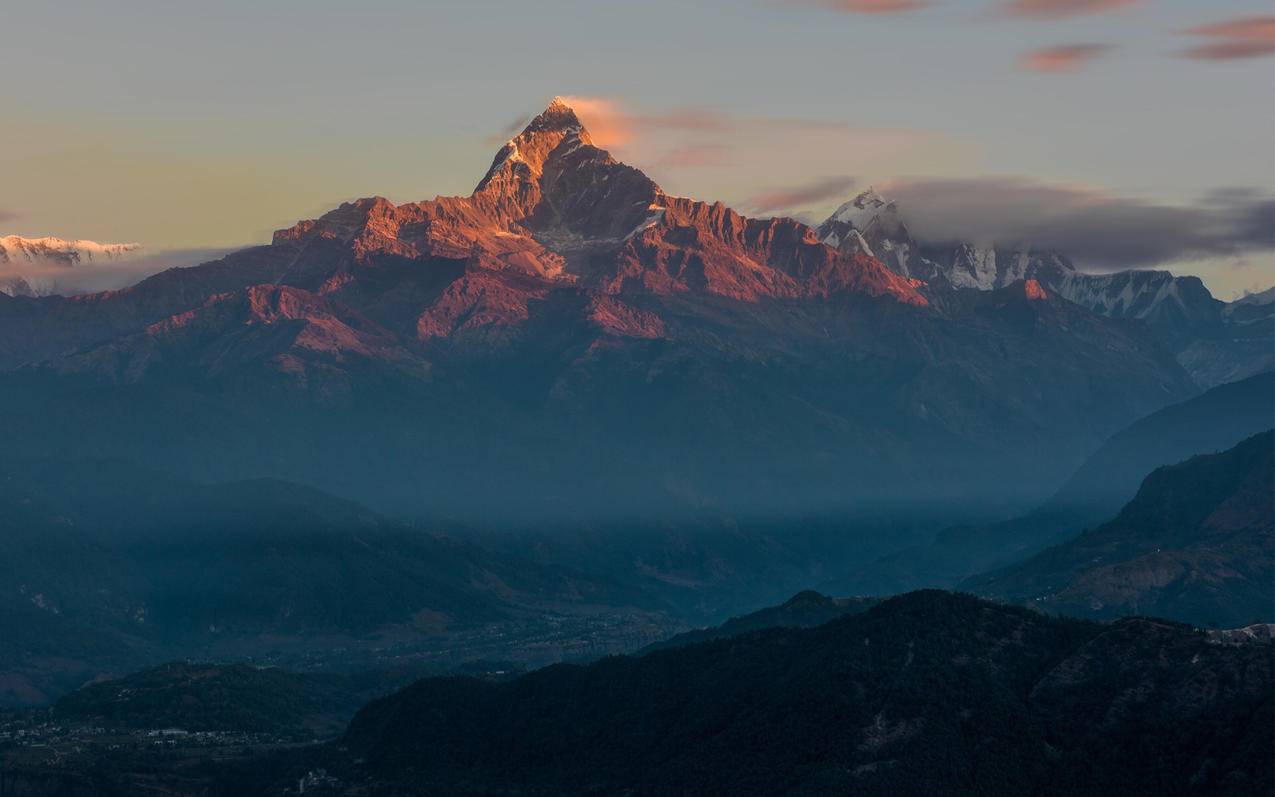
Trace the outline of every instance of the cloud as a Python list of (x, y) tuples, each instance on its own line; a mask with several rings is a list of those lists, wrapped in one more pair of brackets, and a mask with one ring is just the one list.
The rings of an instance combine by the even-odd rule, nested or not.
[(632, 116), (633, 124), (639, 128), (647, 128), (712, 132), (725, 130), (731, 127), (731, 121), (721, 113), (705, 108), (682, 108), (660, 113)]
[[(608, 149), (618, 160), (641, 169), (671, 194), (721, 201), (742, 209), (753, 209), (753, 203), (790, 186), (805, 187), (828, 181), (830, 175), (855, 175), (866, 182), (902, 173), (949, 174), (956, 163), (964, 163), (981, 151), (980, 144), (948, 134), (908, 128), (862, 126), (835, 119), (832, 111), (827, 118), (725, 113), (711, 107), (635, 107), (616, 97), (577, 96), (564, 99), (576, 112), (598, 146)], [(781, 209), (792, 215), (794, 208), (780, 208), (773, 200), (760, 202), (769, 213)], [(843, 193), (823, 197), (837, 203), (847, 198)], [(810, 211), (819, 213), (830, 208), (811, 206)]]
[(788, 4), (817, 5), (836, 11), (860, 14), (875, 14), (884, 15), (902, 13), (914, 11), (933, 5), (930, 0), (788, 0)]
[(998, 10), (1002, 14), (1006, 15), (1042, 19), (1053, 19), (1106, 12), (1140, 5), (1144, 0), (1002, 0)]
[(41, 292), (71, 295), (117, 289), (129, 286), (147, 277), (170, 268), (198, 265), (221, 257), (244, 247), (225, 248), (175, 249), (150, 253), (136, 254), (117, 260), (98, 260), (83, 262), (72, 268), (57, 263), (22, 263), (0, 268), (0, 284), (13, 277), (20, 277)]
[(1112, 45), (1088, 43), (1058, 46), (1031, 51), (1020, 57), (1020, 66), (1029, 71), (1044, 73), (1059, 73), (1076, 72), (1112, 49)]
[(784, 211), (792, 211), (812, 204), (844, 198), (857, 181), (853, 176), (834, 176), (819, 179), (793, 186), (768, 190), (757, 194), (744, 201), (743, 206), (746, 211), (756, 214), (774, 214)]
[(711, 109), (696, 107), (677, 108), (656, 113), (633, 112), (618, 101), (601, 97), (569, 96), (563, 98), (580, 119), (597, 146), (604, 148), (624, 146), (641, 132), (664, 130), (710, 132), (726, 131), (732, 123), (723, 115)]
[(961, 240), (1005, 246), (1024, 245), (1066, 253), (1084, 267), (1107, 270), (1160, 265), (1171, 262), (1275, 250), (1275, 197), (1247, 189), (1220, 189), (1192, 205), (1171, 205), (1118, 196), (1092, 188), (1056, 185), (1014, 177), (894, 181), (881, 187), (884, 194), (897, 201), (913, 232), (921, 239), (934, 243)]
[(1188, 34), (1206, 39), (1206, 43), (1186, 49), (1180, 53), (1183, 57), (1205, 60), (1234, 60), (1260, 57), (1275, 54), (1275, 15), (1258, 15), (1198, 26), (1184, 32)]
[(724, 166), (729, 164), (728, 148), (720, 144), (706, 143), (677, 145), (664, 153), (654, 164), (659, 168), (695, 168)]
[(0, 208), (0, 223), (12, 221), (18, 218), (19, 214), (13, 211), (2, 208)]
[(508, 123), (497, 133), (486, 136), (484, 140), (486, 144), (495, 147), (501, 146), (506, 142), (520, 133), (527, 125), (530, 121), (530, 117), (523, 115), (513, 119)]

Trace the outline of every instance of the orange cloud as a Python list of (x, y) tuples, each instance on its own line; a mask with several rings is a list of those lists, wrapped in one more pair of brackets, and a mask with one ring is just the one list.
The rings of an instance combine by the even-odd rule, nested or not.
[(1144, 0), (1005, 0), (1001, 5), (1000, 12), (1009, 15), (1045, 19), (1051, 19), (1106, 12), (1128, 7), (1140, 5)]
[(1186, 31), (1186, 33), (1213, 40), (1186, 50), (1181, 53), (1184, 57), (1206, 60), (1233, 60), (1259, 57), (1275, 54), (1275, 15), (1258, 15), (1199, 26)]
[(633, 132), (632, 117), (616, 102), (604, 98), (580, 96), (566, 96), (562, 98), (577, 115), (589, 133), (596, 145), (603, 148), (622, 146), (632, 139)]
[(703, 108), (680, 108), (654, 114), (647, 114), (630, 111), (615, 100), (599, 97), (577, 96), (567, 96), (562, 99), (573, 109), (591, 135), (595, 144), (600, 147), (621, 147), (630, 142), (638, 132), (646, 130), (723, 131), (730, 126), (728, 118), (714, 111)]
[(1041, 49), (1027, 53), (1020, 58), (1020, 65), (1027, 70), (1042, 73), (1061, 73), (1076, 72), (1111, 49), (1111, 45), (1099, 44), (1074, 44)]
[(639, 167), (670, 193), (720, 200), (744, 208), (775, 212), (805, 201), (810, 209), (825, 200), (838, 203), (846, 198), (847, 177), (834, 184), (828, 175), (856, 174), (865, 182), (888, 177), (901, 171), (944, 174), (976, 154), (976, 147), (967, 141), (931, 131), (855, 125), (832, 117), (818, 118), (737, 115), (720, 112), (708, 107), (636, 108), (615, 97), (577, 96), (563, 98), (575, 111), (597, 145), (610, 151), (618, 160)]
[(913, 11), (933, 5), (929, 0), (812, 0), (817, 4), (833, 10), (851, 13), (868, 14), (893, 14)]
[(703, 131), (719, 131), (728, 129), (730, 125), (729, 120), (720, 113), (702, 108), (683, 108), (657, 114), (633, 116), (634, 123), (639, 127)]
[(857, 181), (853, 176), (833, 176), (786, 188), (774, 189), (760, 193), (749, 198), (744, 203), (745, 209), (753, 213), (768, 214), (784, 211), (789, 211), (813, 204), (844, 198)]
[(729, 161), (726, 154), (727, 149), (724, 145), (704, 143), (705, 144), (688, 144), (675, 146), (659, 158), (656, 164), (658, 168), (691, 168), (714, 167), (726, 165)]

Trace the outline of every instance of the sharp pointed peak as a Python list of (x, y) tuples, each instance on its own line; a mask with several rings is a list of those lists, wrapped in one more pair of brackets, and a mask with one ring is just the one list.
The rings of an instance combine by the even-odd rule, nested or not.
[(544, 110), (531, 121), (523, 131), (520, 137), (527, 137), (542, 132), (554, 132), (577, 133), (583, 135), (587, 135), (581, 122), (565, 97), (555, 95)]
[(520, 134), (510, 139), (496, 155), (489, 170), (476, 188), (475, 193), (482, 192), (495, 182), (519, 181), (527, 179), (538, 179), (547, 160), (555, 153), (568, 154), (584, 147), (593, 147), (593, 141), (565, 97), (555, 96), (544, 110), (527, 124)]

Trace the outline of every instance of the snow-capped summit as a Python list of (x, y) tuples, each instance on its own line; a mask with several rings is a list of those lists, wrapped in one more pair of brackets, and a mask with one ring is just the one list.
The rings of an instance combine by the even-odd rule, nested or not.
[(84, 263), (119, 260), (139, 251), (142, 247), (136, 243), (114, 243), (104, 244), (89, 240), (69, 240), (56, 237), (27, 238), (15, 235), (0, 237), (0, 264), (18, 264), (22, 263), (56, 265), (71, 267)]
[(907, 211), (872, 188), (840, 206), (817, 230), (820, 241), (842, 252), (874, 256), (897, 274), (924, 282), (929, 293), (959, 289), (996, 290), (1018, 282), (1035, 285), (1031, 292), (1038, 297), (1059, 297), (1106, 317), (1137, 319), (1152, 327), (1203, 387), (1244, 377), (1270, 362), (1268, 328), (1275, 305), (1275, 289), (1227, 304), (1216, 300), (1197, 276), (1177, 276), (1165, 270), (1129, 270), (1110, 273), (1087, 273), (1078, 269), (1064, 253), (1038, 250), (1023, 246), (1008, 248), (968, 241), (942, 242), (915, 239), (906, 225)]
[(891, 269), (904, 276), (925, 281), (931, 289), (966, 288), (992, 291), (1020, 281), (1034, 280), (1047, 291), (1106, 316), (1149, 320), (1163, 318), (1179, 325), (1192, 325), (1217, 316), (1219, 304), (1196, 278), (1176, 277), (1165, 271), (1129, 271), (1110, 274), (1089, 274), (1079, 271), (1066, 254), (1023, 247), (1006, 248), (963, 241), (945, 243), (916, 240), (905, 225), (906, 211), (872, 189), (846, 203), (818, 228), (819, 237), (827, 245), (858, 252), (866, 245)]
[(897, 205), (880, 194), (875, 188), (870, 188), (840, 206), (816, 231), (821, 242), (850, 254), (864, 254), (879, 259), (894, 271), (904, 276), (926, 279), (912, 272), (911, 265), (916, 248), (899, 214)]
[(831, 218), (839, 222), (854, 224), (859, 230), (873, 217), (887, 209), (891, 205), (872, 186), (868, 189), (849, 201), (841, 205)]
[(899, 274), (935, 285), (984, 290), (994, 290), (1021, 280), (1036, 279), (1048, 287), (1076, 269), (1061, 254), (1035, 251), (1028, 248), (1004, 249), (964, 242), (941, 244), (917, 241), (907, 227), (904, 210), (872, 187), (837, 209), (818, 229), (820, 241), (846, 251), (861, 252), (875, 256)]
[(70, 240), (54, 237), (27, 238), (16, 235), (0, 236), (0, 293), (12, 296), (32, 296), (55, 292), (56, 273), (87, 265), (112, 263), (128, 259), (141, 251), (141, 245), (134, 243), (100, 243), (88, 240)]

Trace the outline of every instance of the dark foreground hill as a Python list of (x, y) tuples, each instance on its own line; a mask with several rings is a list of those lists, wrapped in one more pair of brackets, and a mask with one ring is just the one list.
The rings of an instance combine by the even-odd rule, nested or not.
[(355, 719), (338, 747), (275, 763), (270, 786), (265, 765), (239, 772), (223, 786), (229, 791), (251, 787), (266, 793), (321, 765), (351, 794), (1013, 794), (1269, 794), (1272, 787), (1272, 650), (1268, 642), (1224, 646), (1185, 626), (1147, 619), (1125, 619), (1110, 625), (1058, 618), (960, 595), (928, 591), (903, 596), (813, 629), (773, 629), (633, 658), (610, 658), (588, 666), (554, 666), (502, 684), (455, 677), (428, 679), (368, 706)]
[(360, 705), (378, 694), (383, 679), (393, 683), (391, 676), (298, 673), (236, 665), (172, 663), (114, 680), (91, 684), (62, 698), (49, 714), (61, 723), (92, 723), (105, 727), (129, 729), (179, 729), (190, 732), (268, 734), (286, 738), (311, 739), (330, 735), (335, 725), (338, 730)]
[(1003, 601), (1032, 602), (1046, 610), (1107, 619), (1133, 613), (1170, 617), (1200, 625), (1231, 627), (1275, 619), (1275, 431), (1254, 436), (1223, 453), (1194, 457), (1180, 464), (1158, 469), (1145, 479), (1137, 495), (1113, 520), (1014, 566), (966, 581), (965, 588)]
[(718, 626), (687, 631), (647, 647), (642, 652), (686, 647), (691, 645), (772, 628), (809, 628), (818, 626), (845, 615), (863, 612), (880, 602), (878, 597), (855, 597), (833, 598), (811, 590), (806, 590), (794, 596), (780, 605), (766, 608), (730, 619)]

